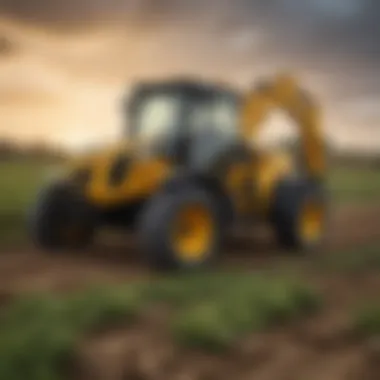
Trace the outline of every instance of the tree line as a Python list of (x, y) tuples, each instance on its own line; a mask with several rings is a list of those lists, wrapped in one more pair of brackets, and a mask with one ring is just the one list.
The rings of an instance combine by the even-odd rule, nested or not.
[(9, 139), (0, 139), (0, 160), (4, 161), (6, 160), (23, 159), (48, 160), (60, 160), (65, 158), (67, 154), (63, 150), (48, 144), (42, 142), (26, 144), (21, 144)]

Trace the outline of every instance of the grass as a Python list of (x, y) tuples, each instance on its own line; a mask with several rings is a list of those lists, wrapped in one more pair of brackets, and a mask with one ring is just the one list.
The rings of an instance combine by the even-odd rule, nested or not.
[(323, 255), (322, 257), (318, 257), (316, 263), (321, 269), (339, 271), (347, 273), (348, 272), (360, 273), (362, 271), (368, 272), (370, 270), (378, 271), (380, 268), (380, 242), (377, 242), (349, 250), (345, 250), (341, 252), (332, 253), (331, 255)]
[(378, 300), (373, 304), (369, 305), (360, 307), (354, 314), (353, 325), (354, 332), (364, 337), (371, 337), (376, 336), (380, 337), (380, 303)]
[(333, 199), (339, 202), (365, 202), (380, 201), (380, 170), (376, 170), (369, 168), (340, 168), (332, 170), (330, 177), (329, 175), (328, 183)]
[(138, 295), (121, 289), (105, 289), (92, 290), (75, 296), (56, 298), (52, 296), (42, 295), (25, 298), (19, 300), (9, 307), (1, 317), (0, 338), (0, 379), (19, 380), (25, 379), (34, 380), (52, 380), (61, 378), (62, 371), (67, 370), (74, 357), (76, 345), (81, 336), (85, 333), (108, 324), (113, 324), (121, 321), (125, 324), (130, 323), (137, 317), (140, 305)]
[[(309, 288), (296, 282), (287, 279), (271, 278), (267, 279), (263, 277), (239, 275), (243, 278), (238, 277), (232, 282), (228, 278), (221, 282), (218, 290), (217, 285), (213, 291), (209, 288), (199, 299), (195, 299), (190, 305), (184, 307), (172, 324), (172, 332), (177, 342), (185, 346), (217, 352), (230, 348), (237, 340), (248, 333), (265, 330), (271, 326), (285, 323), (317, 309), (320, 304), (320, 298)], [(203, 281), (204, 286), (208, 283)]]
[(22, 239), (26, 215), (28, 208), (32, 202), (38, 189), (47, 173), (52, 169), (50, 164), (38, 162), (31, 162), (27, 163), (14, 161), (15, 162), (0, 162), (0, 176), (1, 180), (0, 201), (0, 243), (5, 244), (12, 243), (20, 239)]
[(1, 209), (3, 213), (10, 215), (21, 214), (33, 199), (34, 194), (47, 174), (53, 167), (53, 165), (43, 162), (30, 162), (28, 163), (15, 161), (13, 162), (0, 162), (0, 174), (2, 179), (1, 198)]
[(231, 347), (238, 338), (247, 333), (266, 329), (274, 324), (283, 323), (315, 310), (320, 303), (320, 298), (312, 289), (294, 280), (275, 278), (264, 278), (247, 274), (216, 274), (191, 277), (173, 278), (126, 286), (117, 286), (93, 289), (74, 295), (58, 298), (47, 295), (28, 296), (15, 302), (0, 315), (0, 378), (10, 380), (52, 380), (64, 378), (75, 356), (75, 350), (80, 339), (95, 329), (113, 326), (116, 322), (127, 326), (134, 322), (147, 306), (162, 303), (172, 307), (173, 311), (172, 318), (168, 320), (168, 330), (178, 344), (205, 350), (219, 351)]

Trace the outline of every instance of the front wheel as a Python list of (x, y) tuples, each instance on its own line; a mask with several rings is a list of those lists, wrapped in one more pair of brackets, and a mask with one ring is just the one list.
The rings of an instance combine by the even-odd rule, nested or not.
[(91, 208), (86, 202), (69, 184), (63, 183), (53, 183), (42, 189), (30, 213), (28, 221), (29, 232), (32, 240), (35, 245), (40, 248), (53, 251), (63, 249), (76, 249), (83, 248), (91, 242), (95, 231), (95, 215)]
[(146, 254), (150, 264), (153, 268), (163, 270), (197, 270), (209, 266), (218, 256), (220, 252), (223, 232), (223, 228), (216, 203), (212, 195), (201, 188), (190, 185), (185, 185), (177, 192), (159, 193), (148, 203), (143, 211), (138, 224), (140, 245)]

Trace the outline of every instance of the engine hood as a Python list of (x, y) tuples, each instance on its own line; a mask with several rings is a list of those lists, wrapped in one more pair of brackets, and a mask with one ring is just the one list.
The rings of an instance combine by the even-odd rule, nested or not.
[(170, 163), (163, 159), (155, 157), (141, 155), (137, 145), (124, 142), (120, 144), (98, 150), (94, 150), (75, 158), (68, 164), (66, 173), (68, 178), (74, 183), (80, 187), (88, 199), (93, 203), (100, 206), (116, 206), (121, 203), (132, 202), (138, 198), (150, 196), (160, 185), (164, 181), (171, 169)]
[(100, 161), (104, 161), (113, 157), (123, 154), (124, 155), (132, 155), (133, 151), (133, 144), (128, 142), (123, 142), (119, 144), (115, 144), (104, 147), (95, 147), (91, 148), (69, 160), (67, 167), (68, 170), (76, 170), (82, 168), (89, 168), (99, 164)]

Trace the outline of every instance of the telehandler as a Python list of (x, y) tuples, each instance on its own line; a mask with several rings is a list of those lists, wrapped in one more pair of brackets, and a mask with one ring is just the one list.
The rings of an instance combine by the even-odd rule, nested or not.
[[(327, 204), (325, 186), (326, 161), (318, 107), (307, 93), (300, 89), (291, 76), (279, 75), (274, 81), (261, 84), (243, 95), (225, 86), (180, 78), (139, 84), (124, 104), (127, 122), (125, 135), (119, 145), (84, 155), (71, 161), (62, 177), (44, 186), (33, 206), (30, 218), (31, 239), (40, 247), (50, 252), (82, 248), (91, 242), (97, 230), (105, 226), (130, 229), (136, 233), (138, 245), (150, 266), (156, 269), (189, 270), (205, 268), (221, 255), (227, 234), (234, 226), (260, 220), (271, 225), (280, 247), (296, 252), (305, 252), (316, 249), (324, 240), (327, 223)], [(266, 117), (276, 108), (286, 111), (298, 125), (302, 144), (302, 167), (297, 167), (291, 157), (280, 152), (262, 153), (253, 143)]]

